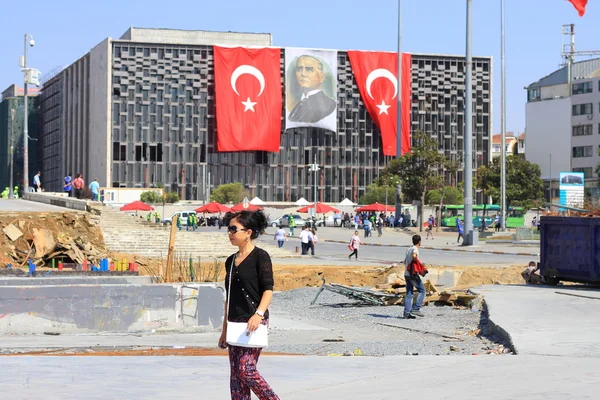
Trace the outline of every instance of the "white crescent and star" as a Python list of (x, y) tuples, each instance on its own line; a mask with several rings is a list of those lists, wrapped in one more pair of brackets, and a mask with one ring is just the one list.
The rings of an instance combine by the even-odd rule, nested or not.
[[(394, 94), (392, 100), (397, 96), (398, 82), (396, 77), (388, 70), (383, 68), (379, 68), (374, 70), (367, 76), (366, 83), (367, 92), (370, 97), (375, 100), (371, 92), (371, 86), (376, 79), (381, 78), (385, 78), (389, 80), (394, 86)], [(379, 109), (379, 115), (386, 113), (385, 114), (389, 115), (388, 110), (391, 106), (386, 104), (383, 99), (380, 105), (376, 105)]]
[[(264, 76), (260, 70), (250, 65), (245, 64), (237, 67), (234, 71), (231, 76), (231, 85), (234, 92), (239, 96), (240, 96), (239, 92), (237, 91), (236, 84), (238, 78), (244, 74), (248, 74), (254, 76), (258, 80), (260, 84), (260, 88), (259, 92), (257, 96), (258, 97), (263, 93), (265, 86), (265, 80)], [(258, 103), (251, 101), (249, 96), (246, 101), (240, 102), (245, 106), (244, 112), (249, 110), (255, 113), (254, 106)]]

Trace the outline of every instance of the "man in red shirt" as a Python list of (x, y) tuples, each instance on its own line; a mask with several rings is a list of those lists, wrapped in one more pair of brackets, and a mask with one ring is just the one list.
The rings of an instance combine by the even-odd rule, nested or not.
[(83, 190), (85, 183), (82, 177), (82, 173), (78, 173), (76, 179), (72, 182), (75, 192), (75, 196), (78, 200), (83, 198)]

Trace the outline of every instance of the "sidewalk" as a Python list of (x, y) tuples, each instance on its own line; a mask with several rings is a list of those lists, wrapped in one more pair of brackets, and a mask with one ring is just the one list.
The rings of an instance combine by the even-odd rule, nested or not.
[[(401, 230), (389, 228), (385, 228), (382, 237), (377, 237), (377, 232), (373, 231), (373, 236), (364, 239), (364, 230), (359, 229), (359, 234), (364, 245), (369, 246), (377, 246), (408, 247), (412, 245), (411, 239), (414, 234), (420, 234), (422, 238), (421, 249), (468, 252), (478, 253), (511, 255), (530, 256), (538, 256), (540, 251), (538, 246), (518, 246), (511, 244), (487, 244), (483, 242), (475, 246), (462, 246), (456, 244), (457, 233), (453, 232), (433, 231), (434, 239), (426, 239), (426, 231), (418, 232), (418, 228), (412, 228), (409, 230)], [(336, 227), (320, 227), (317, 232), (320, 241), (347, 244), (353, 234), (354, 229), (347, 229)], [(296, 229), (296, 236), (288, 238), (297, 238), (301, 229)], [(274, 233), (273, 227), (267, 233)]]

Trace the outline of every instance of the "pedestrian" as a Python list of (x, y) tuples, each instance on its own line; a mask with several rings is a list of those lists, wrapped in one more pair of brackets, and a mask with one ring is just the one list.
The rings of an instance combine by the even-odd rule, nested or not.
[(90, 183), (89, 188), (91, 190), (92, 196), (92, 201), (98, 201), (99, 197), (99, 186), (98, 179), (96, 178)]
[(364, 237), (366, 238), (370, 236), (371, 226), (371, 222), (366, 218), (363, 222), (364, 233)]
[[(405, 256), (405, 270), (404, 275), (406, 287), (406, 293), (404, 301), (404, 308), (403, 317), (406, 319), (414, 319), (417, 317), (424, 317), (424, 314), (420, 310), (423, 304), (425, 297), (425, 290), (422, 279), (419, 274), (410, 274), (409, 269), (410, 263), (419, 261), (419, 248), (421, 244), (421, 239), (420, 235), (413, 235), (412, 240), (413, 246), (408, 249)], [(415, 287), (418, 292), (416, 303), (413, 304), (413, 295)]]
[(295, 221), (292, 215), (288, 215), (288, 224), (290, 231), (290, 236), (294, 236), (294, 232), (296, 225)]
[(435, 222), (433, 215), (430, 215), (429, 219), (428, 220), (428, 226), (426, 230), (427, 233), (426, 238), (427, 240), (431, 236), (432, 239), (434, 239), (434, 237), (432, 231), (434, 224), (434, 220)]
[(362, 243), (360, 239), (358, 234), (358, 230), (356, 230), (353, 235), (348, 246), (349, 248), (352, 252), (348, 257), (350, 260), (353, 255), (354, 255), (356, 260), (357, 258), (358, 260), (358, 251), (361, 243)]
[(461, 220), (459, 219), (457, 219), (457, 227), (458, 233), (457, 244), (460, 243), (460, 239), (462, 238), (464, 243), (464, 226)]
[(187, 221), (186, 227), (186, 231), (187, 231), (191, 228), (193, 232), (194, 226), (193, 228), (194, 220), (194, 216), (191, 212), (188, 216)]
[(277, 230), (274, 236), (274, 241), (275, 239), (278, 243), (278, 247), (281, 248), (282, 248), (285, 242), (286, 240), (287, 242), (287, 234), (286, 234), (285, 230), (282, 229), (281, 225), (279, 225)]
[(41, 181), (40, 177), (42, 172), (38, 171), (37, 172), (34, 176), (33, 181), (33, 185), (36, 192), (41, 192), (42, 190)]
[(237, 246), (239, 250), (228, 258), (225, 264), (226, 272), (225, 286), (229, 299), (224, 314), (222, 333), (218, 342), (218, 346), (223, 349), (228, 348), (230, 365), (230, 391), (232, 399), (250, 400), (252, 391), (260, 400), (280, 400), (277, 395), (257, 370), (257, 365), (262, 348), (252, 348), (227, 344), (227, 321), (247, 323), (248, 332), (253, 332), (261, 325), (268, 325), (269, 313), (268, 308), (272, 300), (274, 285), (273, 272), (271, 258), (266, 251), (255, 246), (254, 241), (268, 226), (268, 221), (262, 211), (242, 211), (226, 214), (224, 223), (227, 227), (229, 239), (232, 245)]
[(311, 240), (310, 232), (309, 229), (309, 225), (305, 225), (302, 230), (300, 234), (301, 246), (301, 254), (304, 255), (308, 254), (309, 247), (309, 243)]
[(384, 220), (382, 216), (383, 215), (380, 215), (377, 220), (377, 225), (378, 237), (381, 237), (383, 233)]
[(179, 231), (180, 229), (181, 231), (181, 214), (178, 213), (177, 216), (176, 221), (176, 225)]
[(338, 221), (340, 218), (340, 214), (339, 216), (338, 212), (335, 212), (333, 217), (334, 223), (334, 227), (338, 227), (339, 225), (338, 226)]
[(83, 197), (83, 190), (85, 183), (82, 177), (82, 173), (78, 173), (76, 179), (73, 180), (73, 185), (76, 199), (82, 199)]
[(485, 217), (481, 217), (481, 223), (480, 232), (484, 232), (486, 229), (486, 224)]
[(311, 229), (310, 231), (311, 235), (311, 239), (309, 243), (309, 247), (311, 251), (311, 255), (314, 256), (315, 256), (315, 246), (318, 241), (318, 238), (316, 234), (316, 230), (315, 229)]
[(63, 191), (69, 196), (67, 197), (71, 197), (73, 196), (72, 189), (72, 181), (73, 181), (71, 172), (65, 176), (64, 181)]
[(532, 223), (531, 224), (534, 229), (537, 225), (537, 216), (534, 216), (532, 220)]
[(496, 215), (495, 224), (495, 231), (498, 232), (500, 231), (501, 225), (501, 215), (499, 214)]

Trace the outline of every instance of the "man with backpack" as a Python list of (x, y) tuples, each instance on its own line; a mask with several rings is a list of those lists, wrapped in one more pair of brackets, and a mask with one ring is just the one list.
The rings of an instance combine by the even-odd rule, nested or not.
[[(406, 293), (404, 301), (404, 319), (414, 319), (417, 317), (424, 317), (424, 314), (420, 310), (423, 304), (426, 295), (424, 285), (421, 276), (425, 276), (428, 272), (419, 259), (419, 248), (421, 244), (421, 239), (420, 235), (413, 235), (412, 240), (413, 245), (408, 249), (405, 256), (405, 268), (404, 277), (406, 285)], [(416, 303), (413, 304), (413, 295), (415, 287), (418, 292)]]

